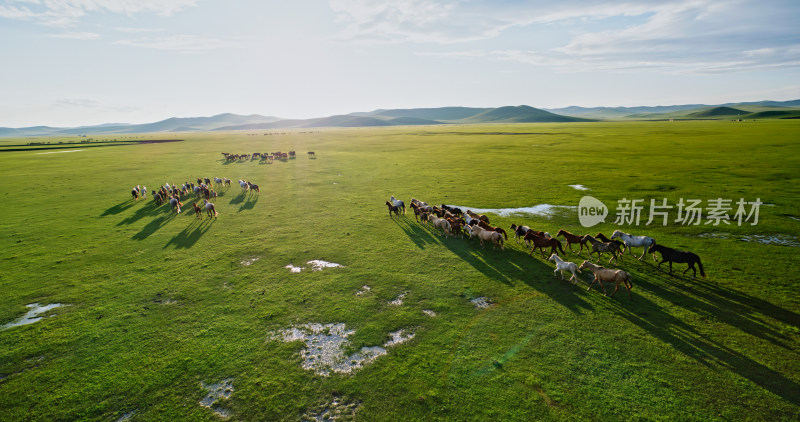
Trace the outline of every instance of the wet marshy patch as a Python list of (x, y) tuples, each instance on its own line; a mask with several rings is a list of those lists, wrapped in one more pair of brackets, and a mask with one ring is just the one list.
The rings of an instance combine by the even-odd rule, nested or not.
[(769, 244), (794, 247), (800, 247), (800, 239), (796, 236), (781, 234), (773, 234), (771, 235), (746, 235), (741, 237), (741, 240), (747, 242), (754, 242), (764, 244)]
[(270, 339), (286, 342), (303, 341), (306, 347), (299, 353), (303, 360), (302, 367), (307, 370), (311, 370), (322, 376), (327, 376), (333, 373), (349, 374), (361, 368), (379, 357), (388, 353), (386, 348), (407, 342), (414, 337), (414, 333), (403, 329), (388, 334), (390, 338), (381, 346), (364, 346), (358, 351), (346, 356), (344, 351), (350, 344), (348, 337), (354, 334), (355, 330), (347, 329), (344, 323), (331, 323), (327, 324), (310, 323), (285, 329), (270, 335)]
[[(326, 261), (322, 260), (310, 260), (306, 264), (311, 266), (311, 271), (321, 271), (326, 268), (344, 268), (344, 266), (340, 264)], [(306, 267), (298, 267), (291, 264), (289, 264), (283, 267), (289, 269), (291, 273), (299, 273), (306, 269)]]
[(335, 394), (330, 401), (307, 411), (301, 418), (302, 421), (337, 421), (354, 420), (356, 413), (362, 404), (358, 401), (348, 401)]
[(575, 184), (571, 185), (568, 185), (568, 186), (573, 188), (573, 189), (581, 191), (586, 191), (590, 190), (590, 189), (581, 184)]
[(533, 215), (549, 218), (557, 214), (565, 214), (577, 210), (576, 206), (557, 205), (547, 204), (539, 204), (528, 207), (510, 208), (477, 208), (454, 205), (448, 205), (461, 209), (464, 213), (468, 210), (478, 214), (482, 214), (489, 213), (497, 215), (501, 217), (512, 217), (516, 216), (521, 217)]
[(486, 297), (480, 296), (482, 297), (477, 297), (469, 300), (477, 309), (484, 309), (488, 308), (494, 304)]
[(244, 260), (240, 261), (240, 265), (245, 266), (249, 266), (260, 259), (260, 257), (251, 257), (253, 258), (242, 259)]
[(13, 327), (31, 324), (39, 321), (46, 316), (39, 316), (53, 309), (64, 306), (70, 306), (60, 303), (56, 303), (45, 305), (40, 305), (38, 302), (26, 305), (30, 310), (25, 314), (16, 320), (8, 323), (0, 327), (0, 330), (5, 330)]
[(402, 305), (405, 297), (406, 297), (408, 293), (407, 291), (401, 293), (392, 300), (388, 302), (389, 305), (398, 306)]
[(367, 285), (363, 285), (360, 290), (359, 290), (354, 294), (357, 296), (361, 296), (371, 291), (371, 287)]
[(205, 382), (201, 382), (202, 388), (208, 392), (204, 398), (198, 402), (200, 405), (210, 409), (220, 416), (226, 418), (231, 415), (231, 411), (215, 404), (222, 399), (228, 399), (232, 394), (234, 390), (232, 378), (228, 378), (218, 383), (206, 384)]
[(427, 315), (431, 317), (436, 317), (437, 315), (438, 314), (434, 311), (429, 309), (423, 309), (422, 312)]

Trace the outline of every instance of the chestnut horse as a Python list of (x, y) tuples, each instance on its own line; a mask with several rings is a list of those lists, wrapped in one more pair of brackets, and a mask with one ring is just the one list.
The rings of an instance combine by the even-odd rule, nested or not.
[(586, 246), (589, 250), (589, 246), (586, 244), (588, 240), (584, 240), (581, 236), (573, 234), (565, 230), (560, 229), (555, 237), (562, 236), (565, 238), (568, 247), (572, 253), (575, 253), (571, 246), (573, 244), (580, 244), (580, 249), (577, 254), (582, 253), (583, 247)]
[(198, 206), (196, 202), (193, 203), (195, 214), (196, 214), (196, 218), (202, 220), (202, 208), (199, 206)]
[(535, 231), (531, 230), (523, 237), (527, 245), (530, 240), (533, 245), (529, 256), (532, 256), (533, 251), (539, 248), (543, 258), (545, 257), (544, 248), (549, 247), (551, 248), (551, 255), (556, 253), (556, 249), (563, 254), (565, 253), (562, 248), (560, 242), (556, 239), (549, 237), (541, 236), (535, 233)]

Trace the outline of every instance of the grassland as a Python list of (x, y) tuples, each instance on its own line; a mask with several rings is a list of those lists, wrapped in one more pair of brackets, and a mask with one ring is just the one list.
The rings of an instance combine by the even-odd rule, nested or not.
[[(325, 130), (267, 136), (260, 133), (178, 134), (182, 142), (89, 148), (81, 152), (41, 154), (37, 151), (0, 152), (3, 208), (0, 325), (17, 319), (31, 302), (68, 304), (36, 323), (0, 331), (0, 420), (217, 420), (220, 416), (198, 403), (207, 394), (201, 385), (232, 379), (234, 394), (218, 402), (236, 420), (299, 420), (335, 399), (357, 405), (357, 420), (797, 420), (800, 416), (800, 298), (794, 274), (799, 263), (797, 247), (740, 241), (741, 236), (769, 234), (797, 240), (800, 190), (800, 123), (791, 121), (729, 122), (714, 121), (483, 125)], [(581, 233), (622, 229), (701, 256), (709, 278), (694, 280), (657, 272), (651, 260), (623, 259), (618, 266), (633, 274), (633, 299), (587, 291), (588, 273), (577, 287), (553, 277), (553, 265), (509, 240), (505, 251), (480, 248), (476, 241), (445, 239), (408, 216), (390, 219), (383, 203), (389, 196), (480, 208), (524, 207), (539, 204), (574, 205), (587, 193), (613, 207), (619, 199), (740, 198), (762, 200), (758, 225), (685, 226), (679, 224), (618, 227), (610, 222), (584, 230), (574, 214), (504, 218), (491, 215), (493, 225), (525, 224), (553, 233), (559, 228)], [(292, 326), (313, 323), (344, 323), (352, 330), (350, 351), (385, 342), (388, 333), (405, 327), (416, 336), (352, 374), (318, 375), (301, 367), (302, 343), (274, 341), (271, 334)], [(243, 195), (235, 185), (217, 199), (219, 219), (196, 221), (189, 211), (176, 216), (148, 201), (131, 201), (130, 187), (180, 183), (204, 176), (251, 180), (261, 186), (261, 195)], [(221, 152), (290, 151), (298, 150), (298, 159), (270, 164), (223, 162)], [(346, 267), (292, 275), (284, 266), (317, 259), (340, 263)], [(477, 310), (468, 299), (483, 296), (495, 305)], [(386, 303), (407, 291), (402, 306)], [(567, 186), (578, 183), (592, 189), (582, 193)], [(367, 294), (355, 295), (364, 284), (372, 288)], [(315, 151), (318, 159), (307, 159), (304, 151)]]

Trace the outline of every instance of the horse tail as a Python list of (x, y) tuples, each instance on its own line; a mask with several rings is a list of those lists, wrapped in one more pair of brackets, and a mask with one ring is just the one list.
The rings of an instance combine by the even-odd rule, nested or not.
[(629, 290), (632, 289), (632, 278), (630, 273), (628, 272), (624, 272), (625, 274), (624, 282)]
[(560, 242), (556, 239), (554, 239), (557, 243), (558, 249), (562, 255), (566, 255), (564, 251)]
[(706, 276), (703, 266), (700, 260), (699, 256), (695, 255), (697, 258), (697, 263), (702, 277), (705, 278)]

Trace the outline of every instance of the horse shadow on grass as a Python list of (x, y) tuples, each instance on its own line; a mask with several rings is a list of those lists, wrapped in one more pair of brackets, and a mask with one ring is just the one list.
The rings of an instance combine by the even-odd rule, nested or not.
[[(800, 405), (800, 384), (763, 364), (754, 360), (738, 350), (717, 340), (664, 310), (661, 306), (639, 295), (631, 305), (621, 301), (610, 301), (611, 306), (619, 315), (685, 355), (712, 369), (721, 368), (744, 378), (795, 405)], [(697, 315), (702, 319), (727, 324), (749, 334), (791, 351), (795, 350), (785, 342), (792, 341), (776, 327), (771, 326), (764, 318), (770, 316), (798, 327), (798, 315), (757, 298), (703, 281), (695, 281), (689, 284), (663, 273), (650, 274), (632, 272), (634, 285), (660, 298)]]
[(246, 200), (241, 204), (239, 210), (237, 211), (241, 212), (245, 210), (253, 209), (258, 201), (260, 195), (259, 194), (255, 194), (251, 195), (250, 194), (246, 195)]
[(247, 199), (247, 195), (246, 191), (241, 191), (240, 194), (234, 197), (230, 200), (229, 204), (234, 205), (242, 204)]
[(500, 250), (488, 245), (482, 248), (478, 240), (459, 237), (453, 238), (446, 238), (438, 231), (429, 226), (424, 226), (405, 218), (393, 218), (393, 220), (421, 250), (430, 245), (441, 245), (447, 248), (453, 253), (488, 278), (507, 285), (521, 282), (550, 297), (574, 313), (581, 313), (585, 310), (589, 310), (594, 307), (583, 298), (581, 290), (569, 283), (552, 276), (554, 269), (538, 259), (528, 256), (527, 252), (506, 243), (505, 250)]
[(177, 214), (173, 212), (169, 212), (168, 214), (163, 214), (159, 216), (154, 219), (144, 227), (137, 233), (132, 236), (132, 240), (143, 240), (147, 238), (158, 230), (162, 227), (167, 224), (174, 219)]
[(128, 199), (127, 201), (120, 203), (109, 208), (104, 211), (101, 215), (101, 217), (109, 215), (115, 215), (120, 213), (126, 210), (134, 205), (137, 201), (132, 199)]
[(175, 249), (187, 249), (192, 247), (212, 226), (216, 222), (216, 218), (209, 217), (201, 220), (196, 219), (182, 231), (171, 239), (164, 247), (165, 249), (171, 246)]
[(137, 221), (146, 216), (151, 215), (157, 210), (159, 206), (153, 201), (147, 201), (144, 206), (135, 211), (134, 214), (120, 221), (117, 225), (118, 226), (135, 223)]

